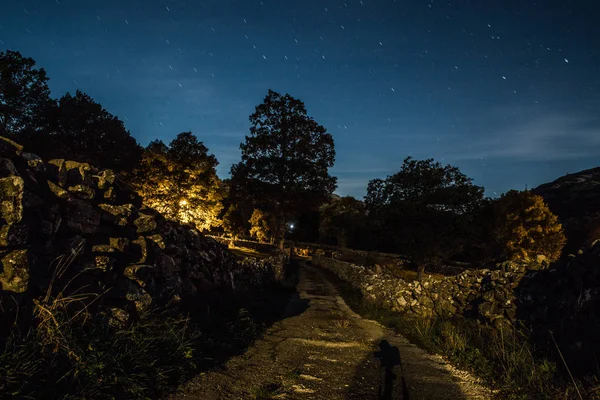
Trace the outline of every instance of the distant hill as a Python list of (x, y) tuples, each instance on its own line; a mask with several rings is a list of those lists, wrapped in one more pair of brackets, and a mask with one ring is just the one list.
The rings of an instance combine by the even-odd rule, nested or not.
[(540, 195), (544, 198), (552, 212), (556, 214), (564, 227), (568, 238), (568, 243), (565, 250), (570, 253), (575, 252), (584, 245), (590, 245), (592, 240), (600, 238), (600, 166), (576, 173), (566, 175), (552, 182), (544, 184), (532, 190), (536, 194)]

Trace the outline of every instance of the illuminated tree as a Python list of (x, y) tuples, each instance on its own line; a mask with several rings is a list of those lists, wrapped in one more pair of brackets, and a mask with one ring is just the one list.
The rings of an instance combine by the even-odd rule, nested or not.
[(232, 167), (232, 183), (236, 188), (240, 202), (248, 202), (270, 214), (274, 221), (272, 234), (276, 242), (282, 247), (285, 231), (285, 224), (296, 215), (306, 210), (315, 209), (329, 198), (336, 186), (336, 178), (329, 175), (328, 169), (333, 166), (335, 155), (333, 139), (326, 129), (308, 116), (304, 104), (288, 94), (282, 95), (270, 90), (263, 102), (250, 117), (251, 124), (250, 133), (240, 147), (242, 151), (242, 161)]
[(272, 216), (265, 212), (259, 209), (255, 209), (249, 221), (251, 225), (250, 234), (262, 243), (272, 242)]
[(550, 262), (557, 260), (560, 256), (566, 241), (562, 226), (555, 215), (551, 212), (541, 196), (536, 195), (529, 191), (522, 192), (511, 190), (496, 200), (497, 225), (496, 232), (498, 243), (505, 258), (511, 260), (522, 260), (526, 261), (535, 260), (536, 256), (543, 255)]
[(417, 264), (421, 275), (427, 264), (438, 264), (459, 253), (465, 243), (466, 233), (470, 228), (473, 212), (478, 209), (483, 197), (483, 188), (477, 186), (456, 167), (448, 165), (444, 166), (432, 159), (415, 160), (408, 156), (404, 161), (400, 171), (384, 180), (376, 179), (369, 182), (365, 202), (373, 229), (377, 234), (380, 250), (403, 254)]
[(365, 208), (362, 202), (350, 196), (334, 199), (320, 208), (320, 219), (319, 232), (322, 237), (329, 238), (336, 238), (338, 246), (347, 247), (350, 242), (364, 222), (365, 214)]
[(194, 225), (200, 230), (207, 230), (220, 225), (219, 215), (222, 209), (222, 202), (224, 195), (220, 180), (216, 174), (217, 159), (212, 155), (208, 155), (208, 149), (190, 132), (180, 133), (168, 146), (158, 140), (150, 143), (143, 153), (141, 164), (135, 174), (134, 185), (144, 200), (145, 205), (155, 209), (163, 214), (167, 218)]

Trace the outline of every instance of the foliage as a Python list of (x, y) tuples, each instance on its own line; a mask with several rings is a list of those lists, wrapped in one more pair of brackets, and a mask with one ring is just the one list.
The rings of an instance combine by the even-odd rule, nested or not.
[(496, 231), (497, 241), (504, 257), (510, 260), (532, 260), (538, 255), (544, 255), (549, 262), (557, 260), (560, 256), (566, 240), (562, 227), (557, 218), (549, 209), (541, 196), (536, 195), (529, 191), (522, 192), (511, 190), (503, 195), (495, 203), (497, 219)]
[(357, 233), (360, 227), (364, 224), (365, 212), (364, 204), (360, 201), (350, 196), (346, 196), (338, 199), (334, 198), (328, 203), (322, 206), (320, 210), (321, 212), (319, 231), (322, 237), (332, 237), (336, 239), (338, 246), (347, 247)]
[(134, 185), (139, 193), (143, 197), (145, 205), (155, 209), (160, 212), (167, 218), (185, 223), (192, 223), (200, 230), (207, 230), (220, 224), (219, 215), (222, 209), (222, 201), (225, 194), (216, 172), (217, 161), (214, 155), (209, 155), (208, 150), (190, 131), (179, 134), (167, 147), (162, 141), (157, 140), (150, 143), (143, 154), (141, 163), (135, 173)]
[(251, 223), (250, 235), (256, 238), (259, 242), (264, 243), (270, 242), (272, 238), (272, 224), (273, 226), (272, 218), (269, 214), (259, 209), (255, 209), (249, 221), (250, 225)]
[(249, 220), (244, 218), (243, 214), (236, 205), (231, 204), (227, 209), (222, 218), (222, 226), (225, 232), (234, 238), (237, 238), (245, 235), (249, 230), (248, 228)]
[(19, 134), (25, 129), (31, 129), (36, 130), (42, 127), (47, 113), (53, 102), (50, 98), (50, 91), (47, 85), (48, 78), (44, 69), (35, 69), (35, 62), (32, 58), (23, 57), (19, 52), (7, 50), (6, 52), (0, 52), (0, 134), (7, 136)]
[(48, 125), (44, 132), (27, 132), (23, 137), (24, 145), (33, 152), (45, 159), (62, 158), (89, 163), (93, 165), (120, 171), (131, 171), (138, 163), (142, 153), (142, 149), (137, 142), (125, 128), (123, 122), (106, 110), (89, 96), (78, 90), (74, 95), (67, 93), (60, 99), (50, 115)]
[(288, 94), (282, 95), (270, 90), (263, 102), (250, 117), (251, 125), (250, 134), (241, 145), (242, 159), (240, 163), (232, 167), (232, 185), (236, 186), (240, 201), (250, 201), (254, 206), (270, 213), (275, 221), (272, 234), (279, 244), (283, 245), (284, 228), (287, 221), (295, 215), (303, 211), (316, 208), (328, 198), (336, 187), (336, 179), (328, 174), (328, 169), (333, 166), (335, 155), (334, 145), (332, 136), (312, 118), (308, 116), (304, 104)]
[(465, 243), (465, 233), (468, 229), (473, 213), (477, 209), (483, 198), (483, 188), (477, 186), (456, 167), (448, 165), (444, 166), (432, 159), (415, 160), (408, 156), (404, 161), (400, 171), (384, 180), (376, 179), (369, 182), (365, 202), (370, 219), (378, 236), (380, 250), (404, 254), (417, 264), (422, 272), (426, 264), (436, 264), (457, 254)]

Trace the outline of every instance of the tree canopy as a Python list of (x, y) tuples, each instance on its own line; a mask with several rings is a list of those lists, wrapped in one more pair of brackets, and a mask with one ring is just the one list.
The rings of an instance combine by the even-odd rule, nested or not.
[(130, 171), (138, 164), (143, 150), (125, 128), (123, 122), (106, 110), (89, 96), (81, 91), (77, 91), (74, 96), (68, 93), (59, 99), (53, 120), (54, 126), (49, 133), (51, 146), (37, 151), (50, 158), (69, 158), (74, 160), (120, 171)]
[(408, 157), (404, 161), (400, 171), (384, 180), (376, 179), (369, 182), (365, 202), (371, 223), (375, 225), (374, 231), (378, 232), (379, 248), (386, 251), (402, 253), (418, 264), (422, 273), (426, 264), (435, 264), (451, 257), (460, 251), (463, 244), (463, 236), (468, 227), (472, 215), (483, 199), (483, 188), (477, 186), (456, 167), (448, 165), (444, 166), (432, 159), (418, 160)]
[(250, 133), (240, 147), (242, 151), (242, 161), (232, 167), (232, 185), (235, 185), (241, 201), (250, 201), (257, 207), (271, 215), (276, 220), (273, 235), (281, 245), (287, 220), (302, 211), (317, 207), (329, 198), (336, 186), (336, 178), (330, 176), (328, 170), (334, 164), (335, 154), (333, 138), (324, 127), (308, 116), (303, 102), (287, 94), (285, 96), (270, 90), (264, 100), (250, 117), (251, 124)]
[(529, 191), (519, 191), (511, 190), (495, 201), (496, 217), (496, 233), (497, 243), (500, 247), (501, 253), (504, 259), (530, 261), (535, 260), (538, 255), (544, 256), (548, 262), (556, 261), (560, 256), (566, 240), (562, 226), (555, 215), (551, 212), (541, 196), (536, 195)]
[(190, 132), (185, 132), (178, 135), (168, 146), (158, 140), (151, 142), (144, 151), (140, 165), (135, 172), (134, 185), (143, 198), (146, 205), (157, 210), (168, 218), (186, 223), (193, 223), (199, 230), (207, 230), (220, 225), (219, 215), (222, 209), (222, 201), (225, 194), (220, 180), (216, 174), (216, 167), (218, 163), (214, 155), (208, 155), (208, 149)]
[(365, 207), (363, 203), (351, 196), (345, 196), (347, 197), (335, 198), (323, 205), (320, 210), (320, 221), (319, 232), (322, 238), (334, 238), (339, 246), (346, 247), (351, 244), (355, 236), (360, 228), (364, 227)]
[(0, 134), (12, 136), (17, 135), (25, 129), (36, 130), (45, 125), (46, 114), (53, 104), (50, 95), (50, 91), (47, 84), (48, 78), (43, 68), (35, 68), (35, 62), (32, 58), (23, 57), (19, 52), (7, 50), (6, 52), (0, 52)]

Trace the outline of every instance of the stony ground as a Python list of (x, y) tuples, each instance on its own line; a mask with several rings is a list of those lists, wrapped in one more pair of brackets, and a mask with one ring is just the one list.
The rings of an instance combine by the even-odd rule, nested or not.
[[(491, 393), (479, 385), (468, 375), (452, 368), (439, 357), (430, 355), (373, 321), (363, 319), (348, 308), (334, 286), (318, 268), (304, 264), (300, 268), (300, 276), (297, 295), (289, 303), (284, 318), (269, 329), (264, 336), (242, 355), (230, 359), (223, 369), (199, 375), (182, 388), (171, 399), (328, 399), (400, 399), (404, 400), (469, 399), (488, 399)], [(379, 393), (385, 385), (385, 373), (374, 353), (383, 339), (399, 349), (401, 364), (393, 369), (396, 379), (386, 381), (393, 383), (393, 393), (385, 395)]]

